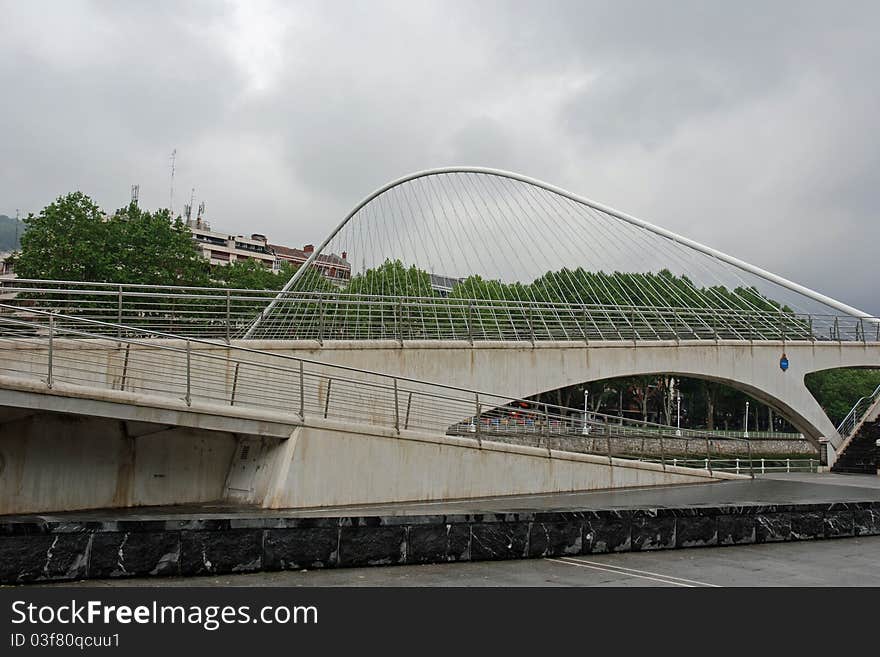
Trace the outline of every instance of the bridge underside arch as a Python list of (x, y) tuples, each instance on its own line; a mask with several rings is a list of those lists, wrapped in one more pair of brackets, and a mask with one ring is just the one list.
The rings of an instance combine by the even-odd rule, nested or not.
[(605, 379), (592, 379), (581, 381), (574, 381), (555, 388), (540, 391), (529, 396), (550, 392), (559, 388), (577, 384), (598, 382), (638, 376), (666, 376), (682, 377), (707, 381), (721, 384), (745, 394), (771, 408), (775, 414), (787, 420), (800, 431), (804, 432), (804, 418), (797, 418), (798, 409), (791, 406), (784, 400), (774, 397), (766, 391), (743, 382), (729, 379), (719, 376), (714, 376), (688, 371), (659, 371), (653, 372), (641, 371), (636, 373), (631, 373)]

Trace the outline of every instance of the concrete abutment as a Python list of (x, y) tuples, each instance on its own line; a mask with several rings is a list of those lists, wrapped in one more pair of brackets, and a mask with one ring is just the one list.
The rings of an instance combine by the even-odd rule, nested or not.
[(484, 441), (480, 448), (470, 439), (422, 432), (386, 430), (322, 419), (295, 429), (289, 438), (243, 436), (228, 432), (47, 412), (21, 413), (15, 409), (2, 412), (0, 431), (0, 514), (40, 513), (88, 509), (211, 503), (268, 508), (306, 508), (336, 505), (422, 501), (701, 482), (737, 476), (718, 473), (713, 477), (704, 471), (632, 461)]

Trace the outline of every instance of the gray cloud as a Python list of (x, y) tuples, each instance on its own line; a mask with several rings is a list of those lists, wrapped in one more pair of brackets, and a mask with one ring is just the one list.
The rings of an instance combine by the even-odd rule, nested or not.
[(288, 243), (318, 241), (354, 203), (376, 187), (411, 170), (454, 163), (496, 166), (543, 178), (709, 244), (880, 315), (880, 298), (872, 281), (880, 228), (875, 215), (880, 197), (880, 135), (875, 126), (880, 106), (880, 86), (874, 68), (880, 52), (874, 29), (880, 14), (876, 3), (586, 2), (245, 2), (241, 3), (27, 2), (0, 0), (0, 143), (0, 213), (38, 209), (59, 194), (80, 188), (108, 208), (124, 204), (131, 184), (140, 182), (142, 203), (155, 208), (169, 203), (169, 152), (177, 147), (176, 209), (195, 186), (215, 225), (233, 231), (259, 230)]

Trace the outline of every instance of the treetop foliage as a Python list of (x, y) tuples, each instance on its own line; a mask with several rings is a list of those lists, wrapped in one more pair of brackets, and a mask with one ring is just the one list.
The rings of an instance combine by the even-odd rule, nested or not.
[(846, 416), (859, 398), (870, 395), (880, 384), (880, 369), (855, 369), (843, 368), (810, 373), (805, 378), (805, 384), (815, 398), (819, 401), (826, 413), (835, 425), (839, 424)]
[[(383, 264), (352, 277), (345, 291), (352, 294), (365, 295), (396, 296), (437, 296), (432, 292), (430, 275), (414, 266), (406, 268), (400, 260), (386, 260)], [(300, 284), (299, 289), (308, 289), (308, 283)]]
[[(559, 303), (676, 308), (703, 308), (736, 309), (791, 313), (791, 308), (766, 297), (753, 287), (738, 287), (732, 290), (722, 286), (699, 287), (685, 275), (677, 276), (666, 268), (656, 273), (589, 272), (579, 267), (573, 270), (566, 268), (546, 273), (527, 285), (520, 282), (508, 283), (472, 275), (456, 283), (447, 297), (456, 300), (537, 301)], [(430, 274), (413, 266), (408, 268), (399, 260), (386, 260), (383, 264), (354, 276), (344, 293), (398, 297), (441, 297), (432, 287)], [(300, 281), (296, 289), (310, 290), (309, 286)]]
[(133, 204), (107, 215), (88, 196), (78, 191), (56, 198), (37, 215), (31, 214), (24, 220), (27, 229), (21, 237), (21, 249), (15, 259), (16, 273), (23, 278), (165, 285), (206, 285), (209, 281), (209, 268), (193, 246), (190, 232), (179, 218), (172, 219), (168, 210), (144, 211)]

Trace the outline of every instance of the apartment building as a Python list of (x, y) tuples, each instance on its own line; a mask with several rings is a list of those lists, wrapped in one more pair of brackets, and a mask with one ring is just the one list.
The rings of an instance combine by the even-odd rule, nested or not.
[[(186, 223), (201, 254), (211, 265), (223, 266), (236, 261), (254, 260), (271, 269), (278, 270), (285, 261), (297, 267), (301, 266), (314, 251), (314, 246), (310, 244), (301, 249), (275, 244), (269, 244), (265, 235), (255, 233), (248, 237), (241, 235), (232, 235), (212, 230), (210, 224), (202, 219), (190, 219)], [(344, 251), (341, 256), (336, 254), (321, 254), (315, 260), (312, 266), (319, 270), (326, 279), (335, 285), (342, 287), (351, 279), (351, 267), (347, 259), (347, 255)]]
[(267, 238), (260, 234), (253, 234), (249, 237), (238, 235), (231, 235), (211, 230), (210, 224), (202, 219), (187, 221), (187, 225), (192, 233), (193, 239), (203, 257), (209, 261), (211, 265), (223, 265), (242, 260), (256, 260), (268, 268), (278, 268), (277, 259), (268, 247)]
[[(347, 254), (344, 250), (341, 255), (333, 254), (319, 254), (311, 266), (318, 269), (327, 280), (341, 287), (347, 284), (351, 277), (351, 266), (347, 258)], [(270, 243), (269, 247), (280, 261), (286, 261), (297, 267), (301, 266), (314, 253), (314, 245), (309, 244), (300, 249)]]

